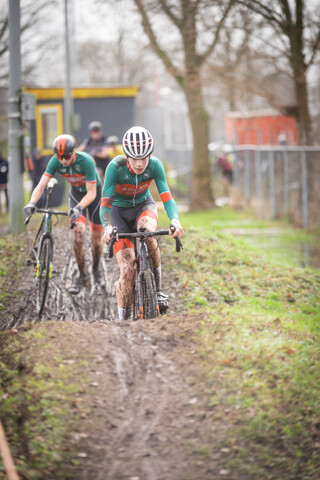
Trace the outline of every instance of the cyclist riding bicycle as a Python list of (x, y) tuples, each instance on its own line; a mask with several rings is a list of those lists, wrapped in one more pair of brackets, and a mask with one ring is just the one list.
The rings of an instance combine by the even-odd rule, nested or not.
[[(140, 126), (134, 126), (125, 133), (122, 144), (125, 153), (114, 158), (107, 168), (102, 193), (100, 212), (100, 217), (105, 229), (103, 241), (109, 244), (113, 227), (117, 227), (119, 233), (127, 233), (143, 227), (148, 231), (155, 231), (158, 223), (157, 207), (149, 191), (149, 186), (154, 180), (168, 216), (175, 228), (175, 233), (169, 232), (172, 237), (178, 236), (182, 238), (184, 232), (179, 220), (179, 214), (177, 206), (171, 195), (167, 182), (164, 167), (159, 159), (151, 155), (154, 147), (153, 139), (149, 131)], [(120, 277), (117, 287), (117, 300), (119, 320), (130, 318), (133, 300), (132, 296), (134, 276), (134, 253), (132, 240), (122, 239), (116, 242), (113, 248), (120, 268)], [(161, 261), (159, 248), (155, 238), (147, 238), (147, 242), (154, 274), (160, 312), (165, 313), (169, 305), (167, 296), (162, 292), (161, 283)]]
[(91, 243), (93, 267), (93, 275), (95, 284), (102, 286), (104, 282), (102, 278), (99, 266), (102, 250), (102, 243), (103, 227), (100, 220), (99, 213), (99, 209), (101, 198), (101, 184), (99, 176), (96, 170), (94, 159), (88, 154), (84, 152), (76, 152), (75, 147), (75, 138), (70, 135), (64, 134), (55, 138), (53, 145), (53, 150), (55, 154), (50, 160), (43, 175), (35, 189), (32, 193), (30, 201), (24, 208), (25, 215), (30, 217), (36, 210), (36, 203), (41, 197), (51, 177), (57, 172), (67, 180), (71, 184), (71, 188), (69, 196), (69, 216), (71, 223), (75, 223), (73, 230), (73, 247), (76, 261), (79, 271), (79, 275), (76, 279), (69, 292), (73, 294), (78, 294), (87, 281), (87, 272), (85, 262), (85, 250), (84, 246), (86, 219), (86, 209), (88, 210), (90, 230), (91, 230)]

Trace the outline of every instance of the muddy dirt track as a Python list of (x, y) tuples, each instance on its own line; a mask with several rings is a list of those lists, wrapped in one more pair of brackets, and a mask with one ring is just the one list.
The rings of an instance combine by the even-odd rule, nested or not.
[[(69, 239), (64, 228), (56, 227), (55, 238), (53, 275), (47, 301), (47, 306), (40, 321), (54, 320), (46, 324), (64, 362), (80, 362), (83, 357), (90, 358), (89, 367), (91, 386), (75, 400), (75, 408), (84, 403), (89, 406), (77, 430), (70, 433), (69, 444), (76, 448), (78, 465), (64, 465), (64, 474), (57, 472), (56, 478), (64, 479), (64, 475), (79, 480), (209, 480), (224, 478), (249, 479), (238, 474), (233, 478), (226, 466), (229, 449), (226, 445), (227, 421), (215, 418), (214, 410), (208, 407), (209, 399), (204, 378), (194, 357), (192, 333), (202, 319), (179, 313), (178, 296), (180, 286), (179, 280), (171, 277), (169, 272), (163, 272), (165, 291), (170, 293), (171, 306), (169, 315), (150, 321), (129, 321), (118, 323), (115, 294), (119, 270), (115, 259), (109, 260), (103, 255), (102, 266), (106, 280), (106, 289), (94, 289), (91, 275), (86, 289), (77, 296), (68, 294), (68, 288), (77, 272)], [(32, 274), (32, 267), (28, 268), (19, 280), (18, 288), (21, 293), (2, 317), (1, 330), (40, 322), (35, 313)], [(69, 326), (63, 336), (55, 327), (55, 321), (65, 321)], [(33, 236), (32, 232), (25, 235), (30, 247)], [(87, 264), (90, 265), (90, 251), (87, 238)], [(79, 366), (79, 378), (84, 373)], [(27, 256), (28, 248), (27, 244), (25, 250)]]

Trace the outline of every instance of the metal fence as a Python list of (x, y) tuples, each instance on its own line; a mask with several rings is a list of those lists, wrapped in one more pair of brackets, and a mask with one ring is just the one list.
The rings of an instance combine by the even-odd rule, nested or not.
[(286, 146), (265, 146), (245, 145), (233, 147), (234, 158), (232, 199), (234, 203), (243, 206), (251, 206), (255, 208), (259, 217), (275, 219), (282, 217), (287, 217), (307, 229), (311, 224), (320, 223), (320, 146), (312, 147), (304, 146), (300, 147)]

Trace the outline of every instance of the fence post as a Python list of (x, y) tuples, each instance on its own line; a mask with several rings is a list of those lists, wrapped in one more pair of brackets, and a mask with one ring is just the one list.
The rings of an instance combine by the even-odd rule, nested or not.
[(256, 196), (258, 203), (258, 216), (261, 217), (262, 197), (261, 173), (260, 162), (260, 150), (256, 149), (258, 150), (255, 150), (255, 183), (256, 181), (255, 190)]
[(245, 197), (246, 203), (247, 205), (250, 204), (251, 193), (250, 178), (250, 152), (249, 150), (245, 150)]
[(285, 213), (287, 217), (289, 214), (289, 184), (288, 165), (288, 151), (284, 149), (283, 156), (283, 162), (284, 182), (284, 195)]
[(274, 153), (271, 149), (269, 152), (269, 172), (270, 192), (271, 216), (273, 221), (276, 217), (276, 206), (275, 185), (275, 181), (274, 160)]
[(303, 213), (303, 226), (306, 230), (308, 227), (308, 194), (307, 173), (306, 156), (306, 152), (304, 149), (301, 153), (301, 163), (302, 185), (302, 191)]

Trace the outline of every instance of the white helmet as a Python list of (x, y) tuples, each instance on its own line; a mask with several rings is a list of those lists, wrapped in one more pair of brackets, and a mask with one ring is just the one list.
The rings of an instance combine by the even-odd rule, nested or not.
[(139, 126), (134, 126), (127, 131), (124, 135), (122, 143), (123, 148), (124, 152), (128, 157), (136, 159), (141, 159), (146, 157), (152, 153), (154, 146), (153, 138), (148, 130), (143, 127)]

